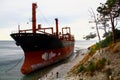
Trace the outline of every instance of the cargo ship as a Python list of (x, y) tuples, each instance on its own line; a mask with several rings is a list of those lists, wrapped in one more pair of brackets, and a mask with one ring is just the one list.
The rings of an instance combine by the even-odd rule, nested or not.
[(59, 61), (67, 58), (73, 53), (74, 49), (74, 37), (75, 36), (71, 35), (71, 31), (70, 27), (63, 27), (60, 32), (58, 28), (58, 20), (59, 19), (55, 18), (55, 26), (56, 28), (55, 33), (53, 27), (42, 28), (40, 23), (36, 27), (36, 11), (37, 5), (36, 3), (32, 3), (32, 29), (29, 29), (21, 30), (19, 25), (18, 27), (18, 31), (15, 33), (11, 33), (10, 35), (15, 41), (17, 46), (21, 46), (24, 52), (24, 61), (22, 66), (21, 67), (21, 72), (24, 74), (28, 74), (34, 71), (42, 68), (48, 65), (55, 63)]

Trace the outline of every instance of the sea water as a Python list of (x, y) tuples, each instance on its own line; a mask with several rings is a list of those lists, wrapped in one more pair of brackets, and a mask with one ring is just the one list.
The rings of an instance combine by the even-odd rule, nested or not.
[(20, 70), (20, 67), (22, 63), (23, 59), (21, 58), (24, 58), (22, 49), (20, 47), (16, 46), (14, 41), (0, 41), (0, 80), (15, 80), (19, 79), (22, 75), (19, 70)]
[[(25, 77), (22, 73), (21, 75), (20, 69), (22, 64), (24, 60), (24, 55), (22, 50), (20, 46), (16, 46), (14, 41), (0, 41), (0, 80), (36, 80), (42, 72), (46, 72), (45, 70), (47, 69), (48, 70), (51, 68), (47, 68), (41, 71), (36, 72), (28, 75), (26, 76)], [(76, 41), (75, 42), (75, 47), (74, 51), (82, 49), (86, 49), (87, 48), (91, 45), (97, 42), (93, 40), (91, 41), (82, 40), (78, 40)]]

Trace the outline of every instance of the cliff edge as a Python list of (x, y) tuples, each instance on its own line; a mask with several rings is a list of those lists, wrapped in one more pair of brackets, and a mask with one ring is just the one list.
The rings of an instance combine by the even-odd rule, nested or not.
[[(65, 80), (120, 80), (120, 41), (119, 41), (115, 43), (108, 46), (108, 47), (100, 49), (96, 51), (91, 54), (90, 50), (88, 53), (89, 54), (86, 54), (84, 58), (77, 64), (68, 72), (66, 78), (65, 76)], [(94, 46), (95, 45), (91, 46), (94, 47)]]

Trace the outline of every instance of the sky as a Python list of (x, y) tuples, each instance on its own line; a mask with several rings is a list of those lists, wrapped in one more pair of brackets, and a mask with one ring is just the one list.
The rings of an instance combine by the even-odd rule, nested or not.
[(89, 34), (90, 32), (94, 32), (97, 31), (90, 28), (96, 25), (94, 23), (90, 24), (89, 22), (91, 19), (91, 15), (89, 11), (92, 9), (96, 14), (96, 10), (100, 3), (105, 3), (106, 0), (0, 0), (0, 40), (13, 40), (10, 36), (10, 34), (16, 31), (17, 31), (18, 25), (22, 26), (21, 27), (21, 29), (31, 28), (31, 13), (32, 3), (37, 3), (37, 15), (37, 24), (42, 24), (42, 27), (49, 27), (53, 26), (55, 29), (55, 18), (58, 18), (59, 22), (59, 29), (61, 29), (63, 27), (71, 27), (71, 31), (73, 35), (74, 35), (76, 40), (80, 40), (84, 37), (82, 36)]

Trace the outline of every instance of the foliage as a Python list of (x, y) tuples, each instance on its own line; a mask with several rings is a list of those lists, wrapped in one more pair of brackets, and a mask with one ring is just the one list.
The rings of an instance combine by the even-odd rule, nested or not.
[[(112, 33), (109, 34), (111, 35), (108, 36), (103, 40), (98, 43), (96, 43), (96, 47), (99, 48), (101, 47), (102, 48), (106, 47), (112, 43), (112, 34), (111, 36)], [(116, 29), (115, 32), (115, 38), (116, 40), (120, 38), (120, 30)]]
[(104, 58), (101, 59), (96, 62), (96, 70), (102, 70), (100, 69), (104, 68), (105, 64), (107, 60)]
[[(93, 45), (89, 48), (90, 50), (89, 55), (92, 56), (95, 52), (101, 48), (104, 48), (111, 44), (112, 44), (112, 37), (111, 33), (112, 35), (111, 31), (109, 36), (108, 36), (103, 40), (102, 40), (99, 42)], [(118, 39), (120, 39), (120, 30), (116, 29), (115, 32), (115, 37), (116, 41)]]
[(82, 63), (78, 68), (78, 73), (84, 71), (86, 71), (86, 69)]
[(102, 48), (106, 47), (110, 44), (112, 43), (112, 37), (111, 36), (107, 36), (105, 40), (103, 40), (98, 43), (96, 43), (96, 45)]
[(82, 38), (87, 40), (92, 39), (96, 37), (96, 34), (95, 33), (91, 33)]
[(119, 39), (120, 37), (120, 30), (116, 29), (115, 32), (115, 39)]
[(88, 67), (87, 68), (88, 71), (94, 72), (95, 70), (95, 63), (91, 60), (89, 63)]
[(96, 48), (98, 48), (96, 44), (92, 46), (91, 45), (89, 55), (93, 56), (92, 55), (97, 51), (95, 50), (99, 50)]
[(103, 59), (100, 59), (97, 61), (96, 62), (91, 60), (91, 62), (90, 60), (88, 66), (85, 67), (84, 64), (82, 64), (78, 67), (77, 72), (77, 73), (89, 71), (93, 73), (94, 71), (103, 69), (107, 60), (105, 58), (101, 58)]
[[(108, 35), (105, 39), (100, 41), (101, 42), (96, 43), (96, 45), (92, 46), (90, 49), (90, 53), (93, 53), (97, 50), (101, 48), (102, 48), (106, 47), (112, 43), (112, 37), (111, 33), (112, 35), (111, 31), (109, 34), (111, 35)], [(116, 29), (115, 32), (115, 38), (116, 40), (120, 38), (120, 30)]]
[(108, 6), (110, 10), (111, 8), (112, 13), (113, 11), (115, 16), (113, 17), (117, 17), (120, 16), (120, 0), (107, 0), (106, 3)]
[[(99, 12), (101, 16), (106, 17), (106, 15), (109, 20), (110, 20), (112, 28), (112, 36), (113, 42), (116, 42), (115, 35), (115, 31), (114, 33), (115, 29), (115, 26), (114, 21), (115, 23), (115, 18), (119, 17), (120, 15), (120, 0), (107, 0), (105, 4), (100, 4), (102, 5), (97, 8), (98, 14)], [(107, 18), (102, 18), (105, 19)]]
[(103, 38), (105, 38), (110, 35), (110, 32), (106, 32), (103, 34)]
[(118, 0), (107, 0), (105, 4), (103, 4), (97, 8), (97, 10), (101, 15), (106, 16), (107, 16), (112, 13), (113, 18), (118, 17), (120, 12), (119, 13), (120, 9), (120, 1)]

